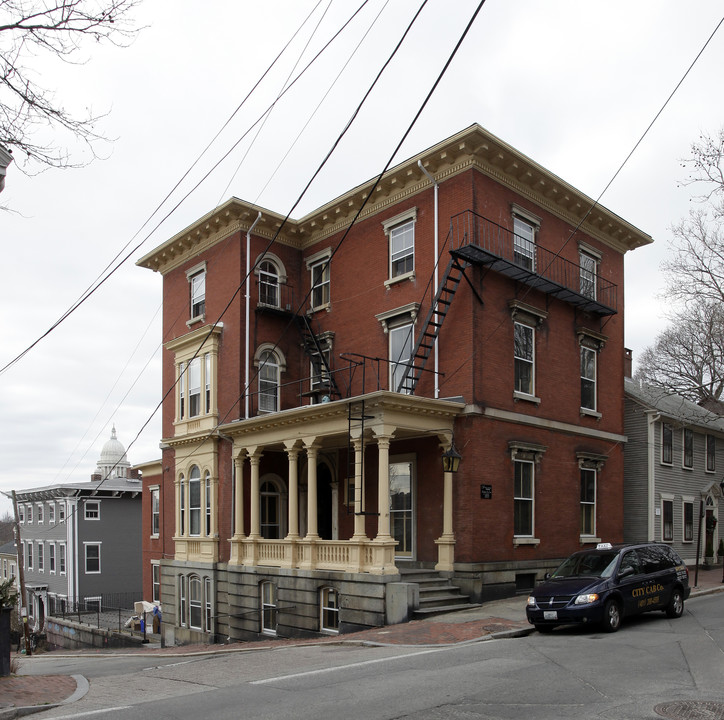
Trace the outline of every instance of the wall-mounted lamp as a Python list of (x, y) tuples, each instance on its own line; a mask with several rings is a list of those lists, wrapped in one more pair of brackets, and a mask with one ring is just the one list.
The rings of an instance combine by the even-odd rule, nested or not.
[(452, 440), (450, 447), (442, 456), (443, 472), (457, 473), (461, 459), (461, 455), (457, 451), (454, 444), (454, 440)]

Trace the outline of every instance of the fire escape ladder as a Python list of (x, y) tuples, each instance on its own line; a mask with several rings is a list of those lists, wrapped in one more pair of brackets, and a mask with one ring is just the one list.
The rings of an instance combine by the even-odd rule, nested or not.
[(302, 346), (305, 353), (312, 361), (318, 360), (320, 364), (320, 374), (327, 386), (324, 393), (333, 396), (340, 397), (342, 396), (327, 358), (326, 349), (322, 347), (317, 336), (312, 327), (309, 317), (305, 314), (295, 314), (295, 322), (300, 332), (302, 340)]
[(413, 394), (437, 339), (444, 320), (460, 283), (467, 263), (463, 264), (455, 257), (451, 257), (449, 264), (445, 270), (430, 308), (423, 323), (412, 352), (412, 356), (395, 391), (408, 394)]

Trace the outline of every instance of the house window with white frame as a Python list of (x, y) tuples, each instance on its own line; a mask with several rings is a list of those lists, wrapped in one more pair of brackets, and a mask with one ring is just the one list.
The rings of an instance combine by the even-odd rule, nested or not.
[(29, 504), (27, 506), (26, 517), (26, 521), (29, 525), (33, 523), (33, 506)]
[(20, 524), (24, 524), (25, 522), (25, 510), (23, 505), (18, 505), (18, 519)]
[(58, 545), (58, 559), (59, 573), (63, 575), (66, 573), (66, 544), (62, 543)]
[(59, 520), (60, 524), (65, 522), (65, 518), (66, 512), (65, 503), (61, 502), (58, 508), (58, 512)]
[(160, 564), (157, 562), (151, 561), (152, 577), (152, 602), (160, 602)]
[(598, 258), (592, 254), (583, 250), (579, 250), (580, 284), (580, 294), (592, 300), (596, 300), (597, 294), (597, 289), (596, 285), (597, 275)]
[(514, 536), (532, 537), (534, 530), (534, 463), (526, 460), (514, 460)]
[(188, 412), (189, 418), (198, 417), (201, 413), (201, 357), (194, 357), (188, 364)]
[(190, 292), (190, 315), (191, 319), (202, 318), (205, 316), (205, 296), (206, 272), (205, 267), (203, 269), (190, 273), (188, 277)]
[(213, 633), (213, 601), (211, 579), (207, 577), (204, 580), (204, 603), (205, 609), (204, 630), (209, 633)]
[(49, 555), (48, 559), (49, 561), (49, 572), (55, 575), (56, 571), (56, 547), (55, 543), (49, 543), (48, 549)]
[(205, 509), (205, 534), (207, 537), (211, 537), (212, 517), (211, 490), (211, 479), (210, 472), (206, 470), (204, 485)]
[(415, 222), (411, 220), (390, 229), (389, 235), (390, 251), (390, 278), (392, 279), (410, 275), (414, 270), (414, 234)]
[(409, 394), (411, 390), (399, 386), (402, 380), (406, 370), (412, 360), (412, 356), (414, 339), (414, 326), (411, 322), (389, 328), (390, 390)]
[(182, 473), (179, 478), (179, 520), (180, 534), (184, 535), (187, 533), (185, 523), (186, 515), (186, 489), (185, 478)]
[(309, 265), (309, 269), (311, 274), (311, 306), (313, 310), (325, 308), (330, 304), (331, 292), (330, 294), (331, 280), (330, 266), (331, 255), (325, 257)]
[(50, 503), (48, 507), (48, 521), (51, 525), (55, 523), (55, 505), (54, 503)]
[(200, 536), (201, 532), (201, 474), (198, 466), (194, 465), (190, 470), (189, 479), (189, 536)]
[(715, 472), (716, 468), (716, 437), (710, 434), (706, 434), (706, 468), (707, 472)]
[(258, 276), (259, 298), (259, 304), (270, 307), (276, 308), (280, 307), (279, 271), (276, 265), (272, 261), (264, 260), (258, 266), (257, 272)]
[(260, 585), (261, 634), (277, 636), (277, 588), (271, 581), (263, 581)]
[(275, 352), (271, 350), (266, 350), (261, 353), (258, 362), (259, 371), (258, 380), (259, 389), (258, 406), (259, 413), (275, 412), (279, 410), (280, 366), (279, 358)]
[(187, 624), (187, 615), (188, 611), (187, 604), (187, 593), (188, 579), (184, 576), (179, 576), (179, 624), (184, 628)]
[(40, 572), (44, 572), (44, 544), (41, 542), (37, 542), (37, 570)]
[(85, 520), (100, 520), (100, 501), (94, 501), (86, 500), (84, 506), (84, 516)]
[(339, 597), (336, 589), (329, 587), (325, 587), (321, 589), (320, 598), (320, 628), (322, 632), (337, 634), (339, 631)]
[(683, 524), (683, 542), (693, 542), (694, 536), (694, 504), (693, 500), (687, 500), (685, 499), (682, 504)]
[(189, 602), (189, 608), (188, 612), (189, 620), (189, 626), (191, 629), (202, 630), (202, 587), (201, 578), (196, 575), (192, 575), (189, 579), (189, 588), (188, 592)]
[(150, 488), (151, 502), (151, 535), (158, 538), (160, 531), (160, 490), (158, 487)]
[(589, 468), (580, 468), (580, 493), (581, 515), (581, 536), (596, 536), (596, 485), (597, 483), (596, 470)]
[(38, 504), (37, 507), (37, 520), (38, 524), (42, 524), (44, 521), (44, 508), (43, 504)]
[(595, 412), (597, 408), (596, 388), (597, 370), (597, 352), (591, 348), (581, 345), (580, 350), (581, 399), (581, 408)]
[(525, 395), (533, 396), (535, 392), (535, 331), (533, 327), (515, 321), (514, 326), (514, 359), (515, 391)]
[(514, 214), (513, 221), (513, 259), (515, 264), (532, 272), (536, 271), (536, 248), (535, 237), (536, 227), (532, 223)]
[(26, 547), (27, 551), (27, 561), (26, 565), (28, 570), (32, 570), (34, 565), (33, 560), (33, 542), (28, 542)]
[(673, 428), (671, 424), (663, 422), (661, 426), (661, 464), (671, 465), (673, 462)]
[(101, 543), (84, 543), (85, 555), (85, 574), (101, 574)]
[(685, 469), (693, 469), (694, 459), (694, 453), (693, 449), (694, 445), (694, 434), (692, 429), (688, 428), (682, 428), (682, 437), (683, 449), (682, 464)]
[(662, 499), (662, 540), (665, 542), (672, 542), (674, 538), (674, 512), (673, 514), (674, 504), (673, 499)]

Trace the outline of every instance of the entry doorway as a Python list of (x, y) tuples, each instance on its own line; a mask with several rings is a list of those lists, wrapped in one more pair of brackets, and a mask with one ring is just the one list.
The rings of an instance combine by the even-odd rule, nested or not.
[(396, 458), (389, 464), (390, 498), (390, 513), (391, 535), (397, 542), (395, 553), (396, 558), (411, 560), (415, 558), (415, 509), (414, 505), (415, 467), (414, 458)]

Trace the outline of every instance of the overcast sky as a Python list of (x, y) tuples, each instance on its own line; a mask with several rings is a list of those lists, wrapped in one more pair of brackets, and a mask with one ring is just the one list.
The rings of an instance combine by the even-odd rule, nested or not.
[[(160, 458), (160, 402), (161, 275), (134, 266), (137, 259), (233, 195), (283, 214), (288, 212), (402, 34), (419, 3), (408, 0), (370, 0), (351, 27), (277, 104), (270, 117), (230, 151), (271, 102), (352, 13), (357, 0), (204, 0), (145, 0), (135, 15), (142, 31), (129, 48), (88, 46), (85, 64), (74, 66), (39, 61), (37, 72), (67, 108), (109, 113), (98, 128), (114, 142), (96, 148), (102, 158), (79, 170), (53, 171), (28, 178), (11, 165), (0, 203), (13, 211), (0, 213), (5, 291), (0, 296), (2, 322), (1, 367), (38, 339), (96, 278), (143, 225), (200, 154), (308, 15), (312, 16), (271, 73), (157, 215), (129, 247), (147, 241), (85, 304), (0, 378), (0, 492), (89, 478), (114, 424), (133, 464)], [(724, 14), (721, 2), (533, 0), (488, 0), (443, 80), (395, 160), (399, 162), (476, 122), (594, 199), (598, 197), (696, 57)], [(686, 177), (681, 162), (701, 131), (715, 133), (723, 123), (724, 28), (717, 33), (650, 132), (600, 202), (654, 238), (655, 244), (626, 255), (625, 319), (627, 344), (637, 357), (664, 327), (660, 262), (667, 256), (671, 225), (689, 212), (693, 190), (678, 183)], [(378, 174), (439, 74), (479, 0), (431, 0), (337, 151), (292, 216), (298, 217)], [(184, 200), (195, 184), (230, 150), (227, 159)], [(10, 506), (0, 497), (0, 514)]]

